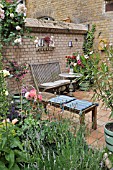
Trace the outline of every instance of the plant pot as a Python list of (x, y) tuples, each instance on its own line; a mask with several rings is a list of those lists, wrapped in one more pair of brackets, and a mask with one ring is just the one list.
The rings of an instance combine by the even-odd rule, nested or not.
[(107, 147), (109, 151), (113, 152), (113, 122), (110, 122), (106, 124), (104, 129), (105, 139), (106, 143), (106, 147)]
[(79, 86), (80, 90), (87, 91), (89, 90), (90, 86), (90, 82), (89, 81), (85, 81), (81, 83), (80, 84)]

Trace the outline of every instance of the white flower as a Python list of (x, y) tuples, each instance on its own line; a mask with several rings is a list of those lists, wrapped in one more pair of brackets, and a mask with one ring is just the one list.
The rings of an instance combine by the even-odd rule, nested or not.
[(112, 155), (112, 152), (109, 152), (109, 155)]
[(5, 92), (6, 97), (7, 95), (8, 97), (8, 93), (9, 94), (7, 90)]
[(18, 4), (16, 10), (16, 12), (21, 14), (24, 13), (22, 14), (26, 13), (27, 9), (24, 4)]
[(25, 98), (28, 99), (29, 99), (29, 96), (30, 92), (26, 92), (25, 94)]
[(12, 120), (12, 124), (16, 124), (19, 120), (16, 118)]
[(93, 54), (93, 52), (92, 50), (89, 54), (91, 54), (89, 55)]
[(76, 58), (78, 62), (79, 59), (80, 61), (80, 55), (78, 54)]
[(104, 44), (104, 47), (107, 47), (107, 44)]
[(10, 122), (9, 118), (8, 118), (4, 120), (3, 119), (2, 123)]
[(22, 45), (22, 38), (21, 37), (16, 39), (15, 38), (14, 43)]
[(10, 75), (9, 71), (5, 70), (1, 70), (0, 73), (4, 72), (3, 73), (4, 77), (8, 76), (9, 75)]
[(84, 55), (84, 58), (87, 59), (90, 57), (88, 55)]
[(14, 18), (14, 14), (12, 13), (10, 13), (10, 17), (13, 18)]
[(75, 66), (78, 64), (76, 63), (72, 64)]
[(106, 159), (108, 158), (108, 154), (106, 153), (104, 153), (103, 158)]
[(16, 30), (21, 30), (21, 27), (20, 26), (16, 26)]

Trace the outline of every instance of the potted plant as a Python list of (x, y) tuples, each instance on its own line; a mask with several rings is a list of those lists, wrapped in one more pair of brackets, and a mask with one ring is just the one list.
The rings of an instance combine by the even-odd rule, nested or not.
[[(97, 55), (93, 56), (93, 65), (91, 69), (93, 70), (94, 76), (94, 85), (93, 89), (95, 93), (94, 94), (95, 99), (102, 100), (103, 104), (105, 104), (106, 107), (110, 109), (110, 118), (113, 117), (113, 46), (110, 44), (109, 46), (105, 47), (104, 53), (105, 55), (103, 60), (100, 56), (101, 55)], [(113, 122), (108, 122), (105, 126), (104, 132), (105, 130), (105, 135), (106, 145), (109, 150), (113, 152)], [(98, 67), (97, 64), (94, 62), (96, 61), (95, 58), (98, 58), (99, 60), (100, 61)]]

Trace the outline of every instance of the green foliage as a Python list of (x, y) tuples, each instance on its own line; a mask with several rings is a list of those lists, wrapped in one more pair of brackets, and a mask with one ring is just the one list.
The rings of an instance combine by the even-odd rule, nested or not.
[[(104, 52), (105, 56), (103, 60), (102, 59), (100, 54), (95, 54), (94, 57), (93, 61), (93, 65), (90, 69), (94, 74), (93, 73), (94, 79), (94, 84), (93, 89), (95, 93), (94, 95), (94, 99), (102, 100), (102, 101), (105, 105), (106, 107), (111, 109), (111, 115), (109, 116), (113, 116), (113, 101), (112, 103), (113, 99), (113, 47), (111, 46), (110, 46), (104, 50), (106, 51)], [(98, 66), (96, 62), (97, 58), (99, 60), (99, 64)]]
[[(3, 7), (2, 8), (0, 7), (4, 12), (3, 17), (1, 17), (0, 22), (0, 38), (3, 44), (4, 42), (6, 46), (7, 45), (8, 45), (11, 41), (12, 45), (18, 44), (21, 44), (21, 37), (25, 35), (24, 34), (25, 32), (29, 32), (28, 29), (25, 28), (25, 13), (23, 9), (23, 12), (18, 12), (17, 9), (18, 5), (17, 0), (7, 2), (4, 0), (2, 0), (1, 3)], [(19, 25), (20, 29), (16, 29), (16, 27), (18, 27)], [(19, 43), (18, 41), (19, 39)]]
[(23, 150), (22, 143), (21, 143), (19, 138), (16, 133), (16, 129), (13, 124), (7, 122), (5, 123), (1, 123), (0, 126), (0, 169), (7, 170), (11, 170), (15, 169), (20, 170), (19, 166), (18, 165), (18, 161), (19, 163), (21, 159), (21, 162), (25, 161), (25, 152)]
[(8, 99), (6, 95), (6, 93), (5, 95), (7, 88), (6, 90), (6, 85), (5, 78), (3, 72), (2, 57), (1, 52), (0, 54), (0, 116), (4, 115), (6, 117), (8, 109)]
[(81, 82), (85, 81), (89, 81), (90, 85), (91, 84), (94, 82), (94, 78), (95, 74), (97, 74), (93, 68), (93, 67), (97, 67), (99, 63), (99, 59), (98, 54), (96, 58), (94, 53), (92, 53), (87, 59), (83, 56), (85, 55), (81, 56), (81, 60), (84, 66), (83, 68), (80, 68), (80, 73), (83, 75), (81, 79)]
[[(84, 130), (85, 130), (82, 126), (76, 134), (76, 138), (74, 135), (75, 134), (70, 131), (71, 125), (70, 127), (69, 121), (52, 122), (44, 121), (36, 121), (32, 116), (25, 120), (25, 121), (21, 128), (20, 133), (18, 130), (18, 134), (21, 136), (23, 143), (24, 150), (26, 151), (26, 157), (27, 163), (21, 163), (22, 169), (26, 170), (31, 169), (35, 170), (36, 169), (52, 169), (57, 170), (66, 169), (64, 170), (75, 169), (80, 170), (84, 169), (101, 170), (100, 163), (102, 159), (102, 154), (100, 151), (94, 150), (88, 147), (87, 143), (85, 141), (85, 137)], [(76, 133), (76, 128), (75, 131)]]
[(83, 51), (85, 55), (90, 55), (90, 53), (93, 49), (91, 48), (93, 48), (94, 34), (96, 30), (96, 25), (92, 25), (92, 26), (91, 30), (87, 32), (87, 34), (84, 39), (83, 47)]

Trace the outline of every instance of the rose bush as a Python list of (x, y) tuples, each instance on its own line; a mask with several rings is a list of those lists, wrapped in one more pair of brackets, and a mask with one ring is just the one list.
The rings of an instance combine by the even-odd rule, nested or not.
[(0, 7), (0, 37), (2, 42), (6, 44), (12, 43), (12, 45), (18, 44), (22, 44), (22, 37), (24, 34), (24, 33), (28, 31), (25, 27), (26, 17), (26, 10), (27, 10), (24, 4), (19, 4), (17, 0), (1, 0)]

